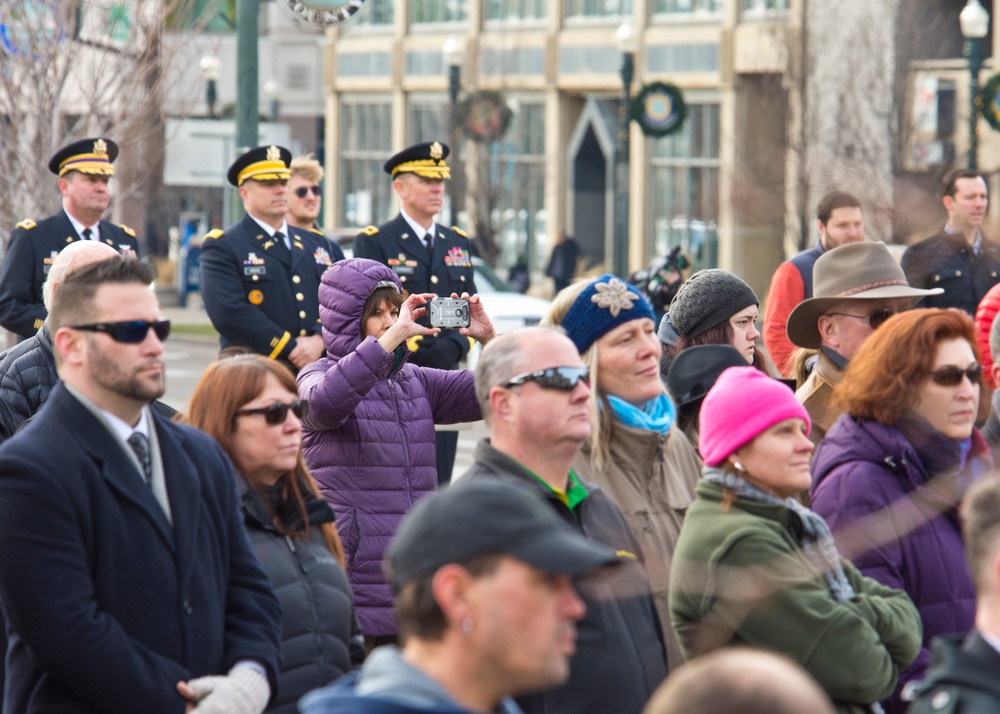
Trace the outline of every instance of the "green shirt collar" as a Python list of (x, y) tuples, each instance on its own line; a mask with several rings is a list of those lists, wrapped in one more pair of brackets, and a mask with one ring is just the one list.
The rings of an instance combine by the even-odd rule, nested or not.
[(529, 468), (521, 464), (535, 479), (549, 490), (572, 511), (587, 498), (588, 494), (587, 490), (580, 482), (574, 471), (571, 469), (568, 475), (568, 484), (565, 491), (554, 487), (539, 476)]

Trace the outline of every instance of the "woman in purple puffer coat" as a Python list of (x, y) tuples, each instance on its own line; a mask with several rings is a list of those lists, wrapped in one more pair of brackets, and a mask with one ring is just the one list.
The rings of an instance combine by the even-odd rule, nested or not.
[[(396, 633), (392, 593), (380, 564), (386, 547), (402, 519), (419, 499), (437, 489), (434, 425), (478, 420), (481, 416), (471, 372), (438, 370), (409, 364), (406, 341), (414, 336), (435, 334), (440, 329), (424, 327), (415, 321), (425, 313), (430, 294), (413, 294), (404, 299), (397, 273), (381, 263), (360, 258), (337, 262), (324, 273), (319, 291), (320, 313), (327, 356), (303, 369), (298, 376), (299, 395), (309, 401), (309, 413), (304, 422), (304, 455), (322, 494), (335, 511), (336, 523), (344, 547), (347, 573), (353, 591), (355, 612), (369, 647), (393, 641)], [(477, 295), (470, 297), (471, 325), (460, 332), (485, 344), (495, 333)]]

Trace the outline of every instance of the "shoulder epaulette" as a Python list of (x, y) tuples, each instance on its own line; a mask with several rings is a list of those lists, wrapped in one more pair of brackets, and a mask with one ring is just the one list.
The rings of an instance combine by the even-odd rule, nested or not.
[(119, 226), (128, 236), (132, 237), (136, 237), (136, 232), (128, 226), (124, 224), (119, 224)]
[(204, 240), (212, 239), (216, 239), (220, 237), (224, 234), (224, 231), (220, 229), (213, 229), (206, 234), (203, 239)]
[(312, 227), (308, 230), (311, 232), (321, 236), (326, 237), (324, 232), (318, 228)]
[(359, 231), (369, 236), (372, 236), (379, 232), (379, 230), (375, 225), (370, 225)]
[(467, 233), (458, 227), (456, 226), (451, 226), (451, 229), (461, 236), (467, 238)]
[(37, 223), (31, 219), (25, 219), (15, 225), (16, 228), (21, 228), (26, 230), (30, 230), (36, 227)]

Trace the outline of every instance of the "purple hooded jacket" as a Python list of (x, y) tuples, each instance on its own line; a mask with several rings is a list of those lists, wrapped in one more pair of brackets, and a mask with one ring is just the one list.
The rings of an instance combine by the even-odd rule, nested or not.
[[(850, 559), (863, 574), (889, 586), (906, 591), (918, 609), (923, 626), (923, 646), (915, 661), (901, 673), (895, 693), (884, 704), (888, 714), (903, 713), (907, 705), (898, 698), (907, 681), (923, 679), (930, 660), (930, 641), (936, 636), (967, 632), (974, 626), (975, 594), (966, 561), (956, 505), (964, 488), (956, 483), (959, 495), (944, 492), (943, 484), (929, 483), (929, 476), (916, 450), (898, 428), (871, 421), (857, 421), (845, 414), (832, 427), (815, 452), (812, 467), (812, 509), (824, 517), (835, 535), (841, 555)], [(978, 431), (973, 432), (972, 458), (977, 461), (973, 472), (985, 472), (989, 467), (988, 448)]]
[(319, 310), (327, 356), (303, 369), (298, 375), (299, 395), (310, 402), (309, 414), (304, 424), (304, 454), (322, 494), (336, 512), (336, 524), (344, 547), (355, 610), (364, 636), (395, 635), (392, 592), (382, 571), (381, 559), (402, 518), (419, 499), (437, 489), (434, 424), (473, 421), (481, 418), (471, 372), (437, 370), (408, 364), (406, 347), (393, 370), (397, 355), (386, 352), (371, 335), (362, 341), (359, 333), (364, 303), (380, 283), (402, 289), (395, 272), (381, 263), (364, 259), (338, 261), (324, 273), (319, 291)]

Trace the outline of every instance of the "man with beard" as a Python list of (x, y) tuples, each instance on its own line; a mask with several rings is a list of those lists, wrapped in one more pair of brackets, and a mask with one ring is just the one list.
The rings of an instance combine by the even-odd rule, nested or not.
[(126, 225), (116, 225), (100, 219), (110, 204), (109, 180), (114, 174), (113, 164), (118, 154), (118, 146), (108, 138), (89, 138), (64, 146), (52, 156), (48, 164), (49, 170), (58, 177), (57, 185), (62, 197), (62, 208), (56, 213), (38, 221), (23, 219), (11, 233), (0, 272), (0, 324), (24, 340), (35, 334), (41, 327), (47, 313), (42, 300), (42, 286), (56, 256), (67, 244), (82, 240), (97, 241), (110, 246), (125, 256), (137, 257), (138, 247), (135, 232)]
[(0, 595), (10, 631), (4, 709), (25, 713), (59, 710), (82, 712), (156, 712), (181, 714), (187, 710), (261, 714), (274, 690), (278, 667), (279, 605), (243, 531), (233, 467), (219, 446), (203, 433), (171, 422), (148, 407), (164, 390), (163, 341), (170, 330), (149, 287), (154, 274), (140, 261), (115, 259), (92, 264), (65, 277), (54, 296), (49, 321), (60, 382), (36, 417), (0, 449)]
[(981, 228), (989, 203), (987, 183), (976, 169), (956, 169), (946, 175), (942, 183), (942, 201), (948, 217), (946, 224), (938, 233), (908, 247), (902, 257), (901, 264), (910, 285), (916, 288), (943, 288), (944, 294), (925, 298), (916, 306), (934, 308), (956, 307), (963, 310), (973, 317), (981, 300), (992, 287), (1000, 281), (1000, 245), (984, 236)]

